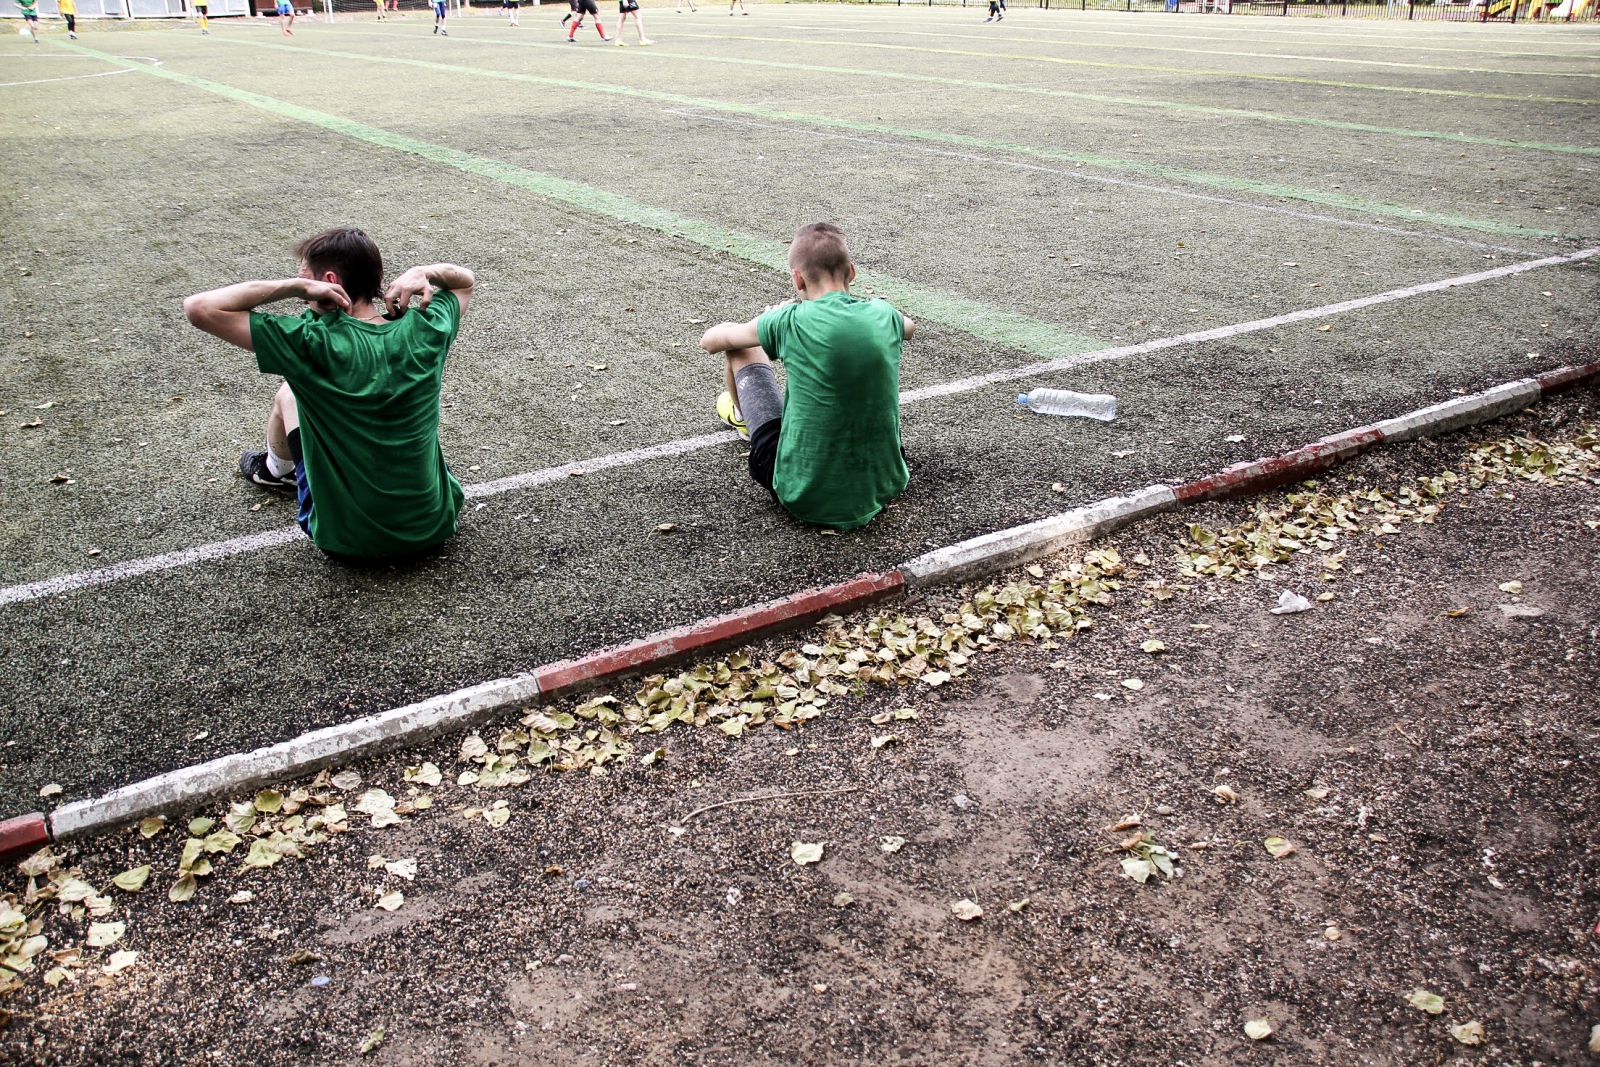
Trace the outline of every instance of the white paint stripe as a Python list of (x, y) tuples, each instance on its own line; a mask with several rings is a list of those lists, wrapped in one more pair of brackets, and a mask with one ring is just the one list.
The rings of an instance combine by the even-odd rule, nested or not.
[(985, 386), (1053, 372), (1092, 363), (1144, 354), (1178, 346), (1208, 342), (1345, 313), (1455, 287), (1466, 286), (1539, 268), (1581, 261), (1600, 254), (1600, 247), (1592, 247), (1574, 253), (1500, 267), (1472, 274), (1397, 289), (1324, 306), (1212, 329), (1125, 346), (1082, 353), (925, 387), (901, 394), (902, 404), (970, 391)]
[(173, 569), (201, 562), (250, 552), (287, 543), (303, 534), (296, 525), (130, 561), (101, 569), (67, 575), (0, 589), (0, 606), (62, 594), (81, 588), (120, 580), (158, 571)]
[(496, 495), (511, 491), (559, 481), (567, 477), (636, 464), (656, 459), (679, 456), (738, 439), (738, 435), (730, 430), (687, 439), (683, 439), (520, 474), (464, 487), (465, 497), (472, 498)]
[(744, 125), (802, 135), (835, 139), (972, 161), (1070, 177), (1078, 180), (1124, 187), (1313, 221), (1407, 237), (1439, 241), (1525, 256), (1538, 256), (1538, 252), (1487, 243), (1430, 232), (1410, 230), (1371, 222), (1324, 215), (1118, 178), (1071, 168), (1055, 167), (961, 151), (933, 148), (905, 140), (888, 140), (721, 116), (698, 109), (664, 109), (667, 113), (722, 123)]
[[(1095, 363), (1241, 335), (1332, 316), (1421, 295), (1600, 256), (1600, 246), (1564, 255), (1518, 263), (1267, 318), (1135, 344), (1098, 350), (956, 380), (900, 393), (901, 405), (972, 391), (991, 385)], [(0, 606), (61, 594), (89, 586), (249, 552), (287, 543), (302, 535), (297, 526), (280, 529), (123, 563), (99, 570), (77, 573), (0, 589)], [(737, 439), (730, 430), (578, 461), (465, 487), (466, 497), (477, 498), (559, 481), (578, 470), (586, 472), (624, 467), (656, 459), (684, 455)]]
[(131, 73), (134, 68), (121, 68), (119, 69), (86, 74), (3, 83), (0, 83), (0, 88), (76, 80)]

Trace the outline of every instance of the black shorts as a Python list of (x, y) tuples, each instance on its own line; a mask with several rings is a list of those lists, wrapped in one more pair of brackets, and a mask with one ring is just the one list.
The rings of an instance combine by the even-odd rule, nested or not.
[(748, 461), (749, 473), (753, 480), (775, 495), (774, 484), (775, 461), (782, 422), (782, 418), (778, 417), (764, 422), (752, 432), (749, 440), (750, 450)]
[(639, 11), (639, 6), (637, 0), (619, 0), (619, 13), (624, 14)]
[(599, 11), (595, 0), (573, 0), (573, 9), (581, 16), (587, 14), (599, 18)]

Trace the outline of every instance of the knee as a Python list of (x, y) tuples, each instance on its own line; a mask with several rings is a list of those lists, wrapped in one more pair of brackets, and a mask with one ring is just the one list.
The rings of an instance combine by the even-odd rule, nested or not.
[(727, 350), (726, 355), (727, 363), (730, 370), (736, 373), (745, 367), (762, 363), (770, 363), (769, 359), (762, 348), (756, 346), (748, 348)]

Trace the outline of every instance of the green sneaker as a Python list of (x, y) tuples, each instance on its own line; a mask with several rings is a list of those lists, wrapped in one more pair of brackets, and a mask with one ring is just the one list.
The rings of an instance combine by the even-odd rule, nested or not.
[(742, 439), (749, 441), (749, 435), (747, 426), (736, 406), (733, 398), (729, 391), (725, 390), (720, 393), (716, 403), (716, 410), (718, 418), (725, 424), (737, 432)]

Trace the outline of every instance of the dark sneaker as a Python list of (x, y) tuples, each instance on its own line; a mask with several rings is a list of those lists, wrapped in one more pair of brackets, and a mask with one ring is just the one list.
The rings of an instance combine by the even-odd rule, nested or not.
[(247, 451), (240, 457), (239, 466), (242, 475), (255, 484), (270, 489), (295, 491), (296, 487), (295, 477), (292, 472), (282, 477), (273, 476), (267, 465), (267, 453), (263, 451)]

